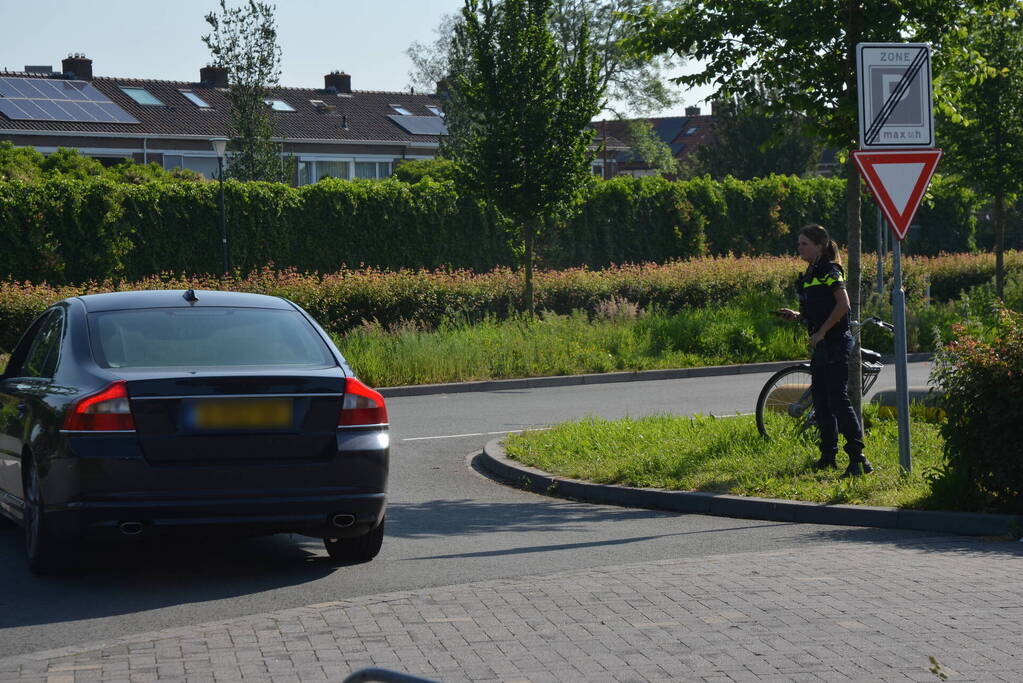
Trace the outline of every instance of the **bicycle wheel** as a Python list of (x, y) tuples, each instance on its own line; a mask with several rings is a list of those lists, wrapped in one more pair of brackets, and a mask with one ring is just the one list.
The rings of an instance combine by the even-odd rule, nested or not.
[(756, 421), (759, 432), (766, 438), (791, 429), (801, 432), (808, 428), (815, 427), (812, 395), (810, 390), (811, 374), (809, 365), (801, 364), (784, 368), (772, 376), (763, 387), (757, 400), (756, 409)]

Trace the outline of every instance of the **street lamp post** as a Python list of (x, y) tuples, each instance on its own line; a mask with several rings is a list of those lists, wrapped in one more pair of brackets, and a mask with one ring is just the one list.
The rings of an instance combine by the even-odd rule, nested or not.
[(220, 227), (222, 247), (223, 263), (223, 271), (224, 275), (228, 274), (230, 270), (226, 221), (225, 201), (223, 171), (223, 164), (228, 138), (219, 137), (210, 140), (218, 160), (218, 168), (220, 215)]

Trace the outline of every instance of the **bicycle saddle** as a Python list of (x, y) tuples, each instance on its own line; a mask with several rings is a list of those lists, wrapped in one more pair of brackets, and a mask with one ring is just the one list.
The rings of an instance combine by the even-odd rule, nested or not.
[(863, 363), (881, 364), (882, 360), (881, 354), (872, 350), (861, 348), (861, 358)]

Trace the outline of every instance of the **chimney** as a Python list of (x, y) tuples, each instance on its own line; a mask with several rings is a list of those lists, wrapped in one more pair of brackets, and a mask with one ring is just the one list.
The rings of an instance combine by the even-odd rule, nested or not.
[(696, 106), (689, 106), (691, 107), (686, 107), (685, 112), (685, 116), (701, 116), (701, 111), (700, 107)]
[(335, 71), (324, 76), (325, 90), (339, 94), (351, 94), (351, 76), (343, 72)]
[(200, 69), (200, 81), (202, 85), (215, 88), (227, 88), (229, 71), (226, 67), (221, 67), (208, 65)]
[(87, 58), (84, 54), (75, 53), (62, 60), (62, 71), (73, 78), (79, 80), (90, 81), (93, 79), (92, 60)]
[(443, 78), (436, 82), (436, 91), (435, 93), (438, 98), (442, 100), (446, 100), (450, 99), (450, 85), (447, 78)]

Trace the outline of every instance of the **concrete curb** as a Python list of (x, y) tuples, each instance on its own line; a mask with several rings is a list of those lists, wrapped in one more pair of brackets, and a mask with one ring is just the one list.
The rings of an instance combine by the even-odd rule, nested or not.
[[(672, 369), (543, 377), (451, 383), (397, 386), (376, 389), (386, 398), (456, 393), (478, 392), (601, 384), (623, 382), (664, 380), (768, 372), (776, 371), (802, 361), (780, 361), (774, 362)], [(932, 360), (934, 353), (916, 353), (907, 355), (908, 362), (923, 362)], [(892, 357), (885, 357), (886, 364), (894, 362)]]
[(1002, 536), (1014, 533), (1023, 525), (1023, 516), (918, 510), (850, 505), (836, 505), (730, 495), (726, 494), (645, 489), (600, 484), (558, 477), (523, 465), (507, 458), (498, 438), (487, 443), (477, 461), (478, 465), (499, 480), (551, 496), (592, 503), (771, 521), (860, 526), (939, 532), (960, 535), (987, 536)]

